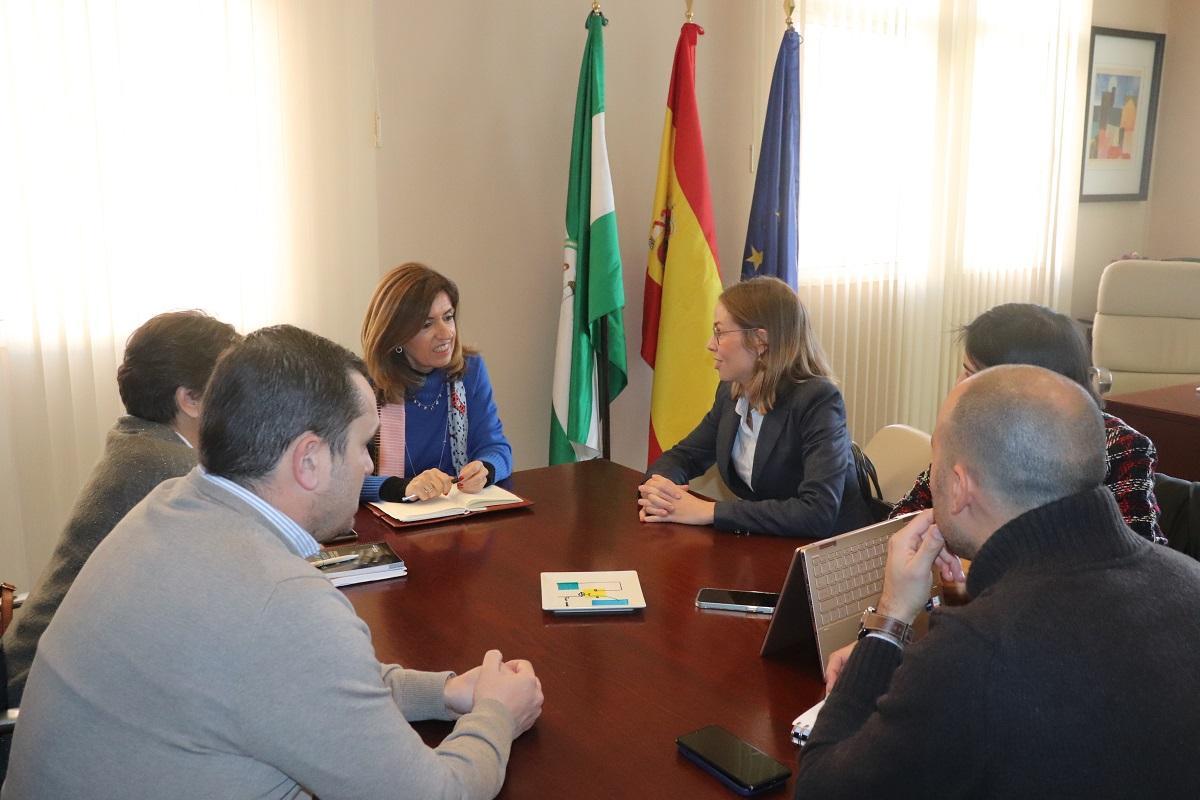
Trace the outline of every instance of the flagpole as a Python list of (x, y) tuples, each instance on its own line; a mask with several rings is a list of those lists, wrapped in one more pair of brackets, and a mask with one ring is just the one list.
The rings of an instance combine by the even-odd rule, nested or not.
[[(599, 319), (599, 345), (596, 358), (597, 391), (599, 396), (599, 424), (601, 440), (601, 458), (611, 461), (609, 381), (608, 342), (609, 329), (607, 317)], [(603, 16), (599, 0), (592, 0), (592, 14)]]
[(608, 318), (601, 318), (599, 329), (599, 356), (596, 360), (598, 391), (600, 404), (599, 411), (599, 416), (601, 440), (601, 456), (606, 460), (611, 460), (610, 429), (609, 379), (608, 346)]
[[(606, 460), (611, 460), (609, 382), (608, 343), (608, 318), (600, 318), (599, 323), (599, 345), (596, 357), (597, 383), (597, 390), (599, 397), (599, 424), (601, 440), (601, 457)], [(599, 0), (592, 0), (592, 14), (603, 16)]]

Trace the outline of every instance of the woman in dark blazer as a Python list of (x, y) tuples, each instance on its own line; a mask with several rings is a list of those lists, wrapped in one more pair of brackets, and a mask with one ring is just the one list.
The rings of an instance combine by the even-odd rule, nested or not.
[[(712, 525), (721, 530), (819, 539), (872, 523), (858, 486), (841, 394), (833, 382), (827, 361), (809, 325), (807, 312), (794, 291), (779, 279), (762, 277), (736, 284), (723, 291), (715, 308), (713, 334), (707, 345), (721, 379), (712, 408), (694, 431), (654, 462), (639, 490), (639, 514), (641, 521)], [(737, 500), (711, 502), (687, 493), (687, 482), (705, 471), (714, 463)]]

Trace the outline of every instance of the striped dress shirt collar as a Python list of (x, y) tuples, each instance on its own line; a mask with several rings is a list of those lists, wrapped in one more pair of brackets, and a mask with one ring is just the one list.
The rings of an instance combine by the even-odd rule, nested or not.
[(290, 551), (298, 556), (307, 558), (317, 554), (320, 550), (320, 545), (310, 534), (292, 519), (249, 490), (224, 477), (209, 473), (202, 467), (198, 467), (203, 478), (220, 487), (244, 501), (261, 514), (276, 532)]

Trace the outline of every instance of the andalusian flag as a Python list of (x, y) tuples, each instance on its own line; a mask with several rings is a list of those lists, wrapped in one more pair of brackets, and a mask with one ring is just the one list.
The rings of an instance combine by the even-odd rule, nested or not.
[(799, 34), (790, 27), (783, 35), (775, 66), (765, 120), (754, 192), (747, 233), (741, 275), (743, 280), (763, 275), (776, 277), (786, 282), (793, 290), (797, 289), (799, 158), (800, 113), (799, 104)]
[[(605, 137), (604, 63), (602, 26), (608, 22), (600, 13), (591, 13), (586, 24), (588, 32), (577, 93), (568, 190), (561, 300), (553, 385), (553, 413), (550, 438), (550, 464), (564, 463), (599, 455), (599, 391), (596, 374), (597, 360), (605, 359), (608, 371), (608, 403), (627, 385), (627, 366), (622, 316), (624, 294), (614, 201)], [(607, 320), (607, 352), (600, 352), (600, 320)]]
[(676, 51), (668, 96), (653, 211), (643, 313), (641, 357), (654, 369), (649, 438), (649, 462), (691, 432), (710, 408), (718, 379), (705, 345), (711, 336), (714, 306), (721, 291), (714, 221), (695, 90), (695, 46), (702, 29), (691, 22), (683, 26)]

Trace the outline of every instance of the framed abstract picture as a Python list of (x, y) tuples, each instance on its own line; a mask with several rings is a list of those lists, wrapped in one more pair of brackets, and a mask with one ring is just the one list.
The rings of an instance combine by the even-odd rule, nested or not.
[(1166, 34), (1093, 27), (1091, 37), (1088, 91), (1080, 201), (1112, 201), (1145, 200), (1148, 195), (1153, 140)]

